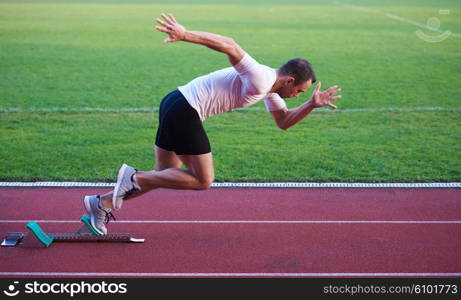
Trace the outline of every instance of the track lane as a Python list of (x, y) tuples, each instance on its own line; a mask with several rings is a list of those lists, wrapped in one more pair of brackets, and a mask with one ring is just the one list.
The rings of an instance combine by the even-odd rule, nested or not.
[[(153, 191), (133, 200), (126, 201), (120, 211), (114, 212), (120, 220), (248, 220), (254, 219), (265, 220), (436, 220), (461, 220), (461, 189), (457, 188), (294, 188), (287, 189), (279, 188), (213, 188), (206, 191), (178, 191), (163, 189)], [(78, 221), (84, 211), (82, 201), (84, 195), (108, 192), (110, 188), (9, 188), (0, 188), (0, 219), (5, 220), (43, 219), (64, 220), (74, 219)]]
[[(147, 241), (143, 244), (57, 243), (46, 249), (17, 247), (0, 249), (1, 274), (19, 272), (54, 272), (60, 274), (91, 273), (118, 274), (144, 274), (150, 276), (173, 274), (244, 274), (320, 274), (416, 274), (461, 273), (461, 224), (281, 224), (209, 223), (189, 224), (173, 223), (139, 224), (114, 222), (108, 225), (111, 232), (129, 232)], [(416, 191), (407, 189), (249, 189), (221, 188), (202, 192), (161, 190), (127, 202), (117, 216), (123, 220), (368, 220), (458, 220), (461, 213), (459, 189), (421, 189)], [(102, 189), (67, 189), (51, 188), (29, 189), (2, 188), (0, 192), (0, 219), (79, 219), (82, 213), (81, 196)], [(46, 223), (41, 226), (48, 232), (74, 232), (78, 223)], [(0, 223), (0, 233), (23, 230), (24, 223)]]

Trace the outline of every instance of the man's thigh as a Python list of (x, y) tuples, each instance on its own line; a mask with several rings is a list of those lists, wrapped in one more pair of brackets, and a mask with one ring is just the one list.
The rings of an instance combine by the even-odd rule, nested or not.
[(166, 150), (157, 146), (155, 146), (155, 154), (156, 166), (155, 171), (159, 171), (170, 168), (179, 168), (181, 167), (183, 163), (176, 153), (175, 152)]

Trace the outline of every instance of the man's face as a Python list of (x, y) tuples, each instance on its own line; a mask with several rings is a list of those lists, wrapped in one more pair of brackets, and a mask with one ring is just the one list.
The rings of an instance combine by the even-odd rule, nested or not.
[(304, 92), (308, 90), (312, 84), (312, 80), (310, 79), (297, 85), (294, 84), (294, 79), (289, 81), (282, 88), (281, 87), (277, 93), (279, 94), (281, 98), (288, 98), (297, 97), (299, 94)]

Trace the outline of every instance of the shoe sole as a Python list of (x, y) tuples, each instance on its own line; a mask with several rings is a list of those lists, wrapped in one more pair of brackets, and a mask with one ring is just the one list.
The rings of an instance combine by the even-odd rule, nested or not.
[(115, 210), (119, 210), (121, 207), (122, 200), (120, 203), (117, 207), (116, 202), (117, 202), (116, 200), (118, 192), (120, 188), (121, 180), (125, 171), (128, 166), (127, 164), (123, 164), (120, 169), (118, 173), (117, 180), (117, 182), (115, 186), (112, 199), (112, 203), (113, 207)]
[(90, 219), (92, 227), (99, 233), (102, 235), (104, 235), (104, 233), (98, 229), (95, 225), (95, 222), (93, 214), (91, 212), (91, 206), (89, 202), (90, 200), (90, 196), (85, 196), (84, 201), (84, 205), (87, 212), (90, 216)]

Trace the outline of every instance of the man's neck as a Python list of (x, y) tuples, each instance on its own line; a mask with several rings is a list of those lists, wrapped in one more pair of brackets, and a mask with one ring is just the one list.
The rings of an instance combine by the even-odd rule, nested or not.
[(281, 86), (280, 77), (281, 77), (279, 73), (279, 69), (274, 70), (276, 71), (276, 79), (270, 91), (268, 92), (270, 93), (274, 93), (279, 90)]

